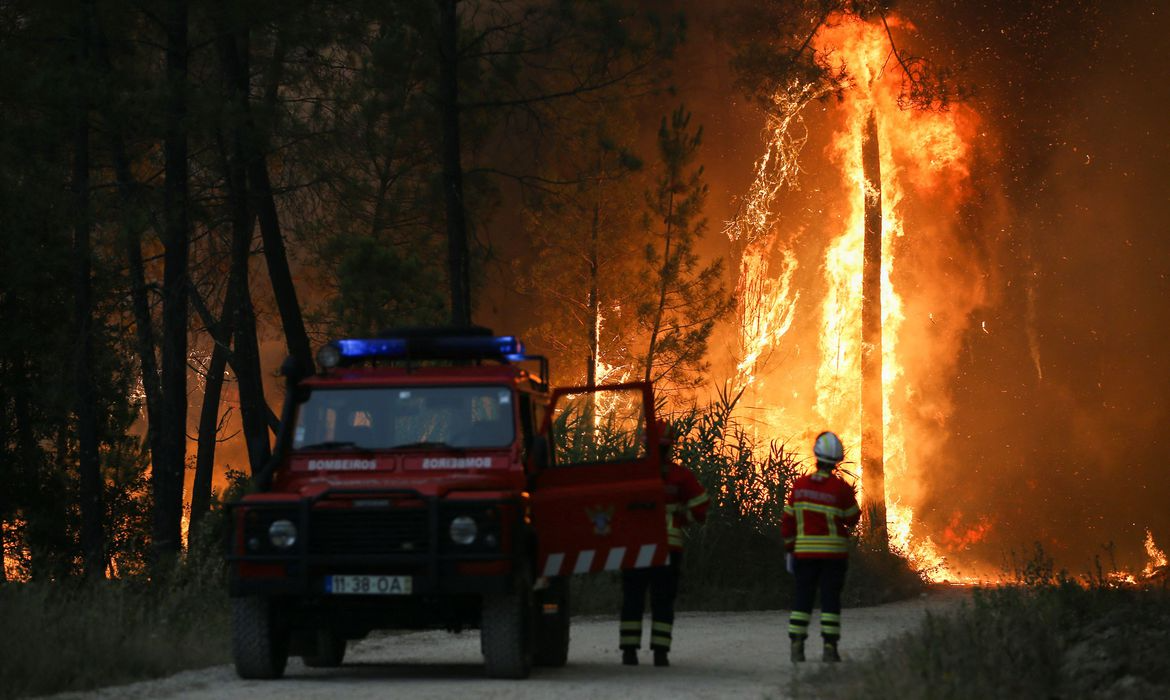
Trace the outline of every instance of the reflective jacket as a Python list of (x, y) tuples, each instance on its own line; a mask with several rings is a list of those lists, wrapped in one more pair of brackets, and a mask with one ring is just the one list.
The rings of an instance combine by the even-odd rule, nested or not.
[(847, 558), (848, 538), (860, 518), (860, 511), (856, 497), (855, 489), (831, 471), (820, 471), (797, 478), (789, 494), (782, 516), (781, 530), (786, 549), (798, 558)]
[(709, 505), (709, 496), (692, 472), (678, 464), (672, 462), (666, 477), (666, 524), (670, 549), (676, 551), (683, 550), (683, 528), (690, 524), (705, 521)]

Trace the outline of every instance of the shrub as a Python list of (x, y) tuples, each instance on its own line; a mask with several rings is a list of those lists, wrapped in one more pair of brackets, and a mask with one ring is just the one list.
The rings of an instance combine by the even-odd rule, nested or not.
[[(677, 413), (670, 420), (678, 436), (674, 458), (695, 473), (712, 498), (706, 525), (687, 529), (679, 608), (697, 610), (787, 609), (791, 599), (793, 583), (784, 566), (784, 552), (780, 529), (786, 495), (803, 466), (782, 442), (761, 443), (734, 418), (735, 397), (722, 394), (714, 404)], [(870, 605), (913, 596), (925, 589), (923, 580), (904, 560), (883, 547), (864, 539), (852, 545), (850, 571), (843, 596), (846, 605)], [(575, 604), (577, 612), (616, 612), (621, 602), (619, 575), (574, 581)]]
[(734, 399), (722, 394), (717, 402), (703, 410), (694, 409), (674, 417), (673, 423), (679, 437), (674, 458), (693, 471), (712, 499), (706, 524), (687, 530), (681, 606), (692, 609), (742, 610), (785, 607), (791, 593), (791, 580), (785, 570), (780, 524), (786, 495), (800, 468), (792, 453), (780, 442), (761, 445), (733, 416)]
[(191, 551), (169, 574), (152, 581), (141, 577), (87, 582), (76, 580), (42, 583), (10, 583), (0, 586), (0, 616), (11, 633), (0, 638), (0, 699), (89, 689), (167, 675), (187, 669), (223, 663), (230, 659), (228, 605), (219, 548), (206, 544)]

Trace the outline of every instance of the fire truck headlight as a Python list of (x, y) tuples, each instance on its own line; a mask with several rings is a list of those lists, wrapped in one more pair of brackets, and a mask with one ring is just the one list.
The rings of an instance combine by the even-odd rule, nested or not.
[(273, 522), (268, 529), (269, 540), (273, 546), (279, 549), (289, 549), (297, 542), (297, 531), (294, 523), (286, 519), (282, 519)]
[(468, 516), (460, 516), (453, 519), (450, 524), (449, 533), (451, 540), (455, 543), (461, 545), (470, 545), (475, 541), (478, 533), (478, 529), (475, 520)]

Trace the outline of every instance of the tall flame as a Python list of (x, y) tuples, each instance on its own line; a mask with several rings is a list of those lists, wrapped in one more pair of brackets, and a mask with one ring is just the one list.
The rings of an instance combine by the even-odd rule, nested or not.
[(1165, 569), (1168, 563), (1166, 555), (1162, 550), (1158, 548), (1155, 542), (1151, 531), (1147, 529), (1144, 545), (1149, 561), (1146, 565), (1143, 573), (1146, 578), (1152, 577), (1161, 570)]
[[(903, 110), (898, 103), (901, 76), (892, 66), (890, 39), (884, 27), (847, 14), (827, 23), (813, 40), (814, 48), (852, 78), (834, 115), (840, 122), (829, 149), (832, 162), (840, 168), (844, 202), (834, 203), (840, 218), (826, 216), (819, 252), (798, 251), (786, 244), (773, 204), (781, 187), (795, 185), (797, 157), (808, 138), (800, 112), (818, 92), (794, 83), (777, 90), (775, 114), (769, 116), (769, 142), (740, 216), (725, 229), (731, 239), (744, 244), (740, 273), (740, 358), (735, 382), (756, 390), (779, 377), (790, 386), (808, 386), (795, 373), (812, 372), (816, 378), (806, 399), (799, 392), (755, 391), (756, 410), (771, 438), (807, 440), (820, 429), (835, 429), (847, 446), (847, 458), (856, 462), (861, 436), (862, 283), (865, 197), (876, 197), (876, 187), (867, 188), (862, 161), (863, 130), (871, 113), (876, 120), (880, 155), (882, 222), (881, 322), (885, 495), (861, 494), (864, 501), (885, 498), (891, 546), (932, 578), (958, 580), (934, 540), (915, 531), (914, 509), (923, 498), (914, 484), (943, 441), (941, 430), (950, 411), (948, 372), (957, 362), (960, 337), (970, 324), (970, 313), (985, 300), (980, 271), (968, 261), (956, 234), (956, 212), (965, 194), (970, 144), (975, 132), (976, 116), (964, 106), (943, 112)], [(798, 363), (791, 367), (768, 366), (768, 360), (795, 327), (816, 335), (816, 367)], [(797, 287), (793, 278), (802, 254), (819, 256), (819, 277)], [(904, 223), (914, 214), (927, 223), (912, 230)], [(980, 520), (978, 537), (990, 526)], [(891, 26), (911, 27), (890, 17)]]

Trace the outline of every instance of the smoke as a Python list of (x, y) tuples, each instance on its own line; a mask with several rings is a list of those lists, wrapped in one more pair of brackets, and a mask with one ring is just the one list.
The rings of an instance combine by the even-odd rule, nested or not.
[(953, 383), (954, 412), (946, 424), (947, 446), (923, 480), (930, 507), (920, 513), (931, 530), (991, 523), (979, 542), (966, 542), (951, 555), (976, 565), (997, 566), (1039, 541), (1071, 573), (1085, 573), (1094, 558), (1139, 572), (1146, 562), (1145, 529), (1161, 544), (1170, 538), (1165, 434), (1170, 368), (1165, 352), (1170, 309), (1166, 303), (1170, 271), (1169, 201), (1164, 184), (1170, 156), (1164, 133), (1170, 93), (1158, 67), (1166, 65), (1170, 13), (1134, 3), (935, 3), (919, 24), (949, 48), (949, 59), (966, 65), (983, 111), (996, 117), (987, 127), (1001, 151), (974, 170), (977, 189), (1002, 192), (1003, 209), (969, 213), (972, 230), (984, 238), (995, 267), (988, 281), (999, 297), (986, 310), (987, 333), (967, 331)]

